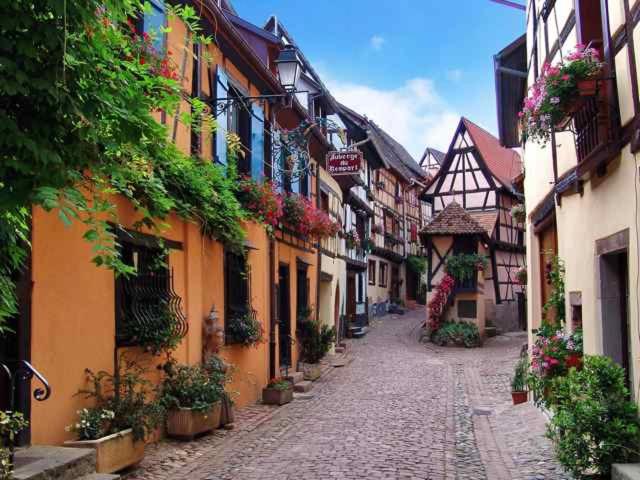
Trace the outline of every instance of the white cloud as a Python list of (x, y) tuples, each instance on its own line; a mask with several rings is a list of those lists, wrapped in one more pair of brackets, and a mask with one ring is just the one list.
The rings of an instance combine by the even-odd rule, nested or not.
[(463, 71), (460, 69), (452, 69), (447, 71), (446, 75), (449, 80), (454, 82), (458, 82), (462, 79), (463, 75)]
[(370, 39), (369, 43), (372, 49), (377, 51), (381, 50), (386, 41), (385, 38), (380, 35), (373, 35)]
[(366, 85), (332, 80), (330, 76), (324, 75), (325, 83), (335, 98), (350, 108), (374, 121), (405, 147), (417, 162), (427, 146), (446, 151), (460, 119), (460, 115), (440, 97), (432, 80), (427, 78), (414, 78), (395, 88), (387, 90), (376, 88)]

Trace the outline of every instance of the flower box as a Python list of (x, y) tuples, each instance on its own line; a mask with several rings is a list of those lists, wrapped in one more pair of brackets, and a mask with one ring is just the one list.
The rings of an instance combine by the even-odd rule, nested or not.
[(221, 416), (221, 402), (215, 402), (208, 411), (198, 411), (186, 408), (174, 409), (170, 410), (167, 415), (166, 428), (167, 434), (172, 437), (188, 439), (192, 439), (196, 436), (216, 429), (220, 426)]
[(132, 430), (128, 429), (96, 440), (77, 440), (65, 442), (65, 446), (80, 448), (93, 448), (96, 452), (96, 469), (97, 473), (113, 473), (137, 464), (143, 459), (145, 445), (144, 441), (138, 441), (134, 440)]
[(282, 389), (270, 388), (268, 387), (263, 389), (262, 393), (263, 403), (273, 405), (283, 405), (289, 403), (293, 400), (293, 388)]
[(528, 392), (526, 391), (512, 391), (511, 393), (512, 397), (513, 405), (517, 405), (519, 404), (526, 403), (528, 399)]
[(318, 363), (310, 364), (312, 363), (305, 363), (301, 362), (300, 364), (302, 369), (304, 380), (314, 381), (319, 379), (322, 373), (321, 369), (321, 365)]

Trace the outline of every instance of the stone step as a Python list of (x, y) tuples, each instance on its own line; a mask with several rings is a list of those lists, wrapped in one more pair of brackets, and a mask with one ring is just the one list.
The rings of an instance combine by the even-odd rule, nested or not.
[(293, 395), (294, 400), (310, 400), (314, 398), (314, 393), (311, 392), (303, 393), (294, 392)]
[(294, 392), (305, 393), (311, 390), (313, 383), (312, 381), (306, 381), (304, 380), (294, 384)]
[(96, 460), (96, 454), (94, 449), (60, 447), (50, 446), (33, 446), (31, 447), (17, 449), (15, 453), (15, 468), (13, 476), (13, 480), (75, 480), (95, 472)]
[(635, 463), (631, 464), (612, 464), (612, 480), (640, 480), (640, 463)]
[(297, 372), (289, 372), (289, 374), (283, 378), (288, 381), (289, 381), (294, 384), (294, 385), (303, 381), (304, 381), (304, 376), (303, 372), (299, 372), (295, 371)]
[(92, 474), (86, 475), (79, 478), (78, 480), (117, 480), (121, 479), (121, 476), (116, 474), (108, 474), (94, 473)]

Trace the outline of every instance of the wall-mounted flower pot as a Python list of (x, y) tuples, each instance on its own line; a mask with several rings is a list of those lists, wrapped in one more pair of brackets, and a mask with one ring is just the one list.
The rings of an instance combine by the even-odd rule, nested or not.
[(293, 400), (293, 388), (281, 389), (268, 388), (264, 388), (262, 392), (263, 403), (273, 405), (283, 405), (289, 403)]
[(113, 473), (137, 464), (143, 459), (145, 446), (144, 441), (134, 441), (132, 429), (128, 429), (96, 440), (83, 440), (69, 441), (65, 442), (65, 446), (81, 448), (93, 448), (96, 452), (96, 469), (97, 473)]
[(192, 439), (196, 436), (216, 429), (220, 426), (221, 416), (221, 402), (217, 402), (208, 410), (203, 412), (185, 408), (170, 410), (167, 415), (166, 430), (169, 436), (181, 439)]
[(512, 391), (511, 393), (514, 406), (515, 405), (522, 404), (522, 403), (526, 403), (528, 399), (528, 392), (526, 391)]
[(301, 366), (303, 374), (304, 379), (310, 381), (314, 381), (320, 378), (322, 372), (321, 369), (321, 365), (318, 363), (314, 364), (304, 363), (301, 362)]

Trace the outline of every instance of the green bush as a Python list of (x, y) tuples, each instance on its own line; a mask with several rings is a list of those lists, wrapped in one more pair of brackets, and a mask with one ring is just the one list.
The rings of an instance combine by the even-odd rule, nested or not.
[(432, 334), (432, 342), (440, 346), (449, 346), (453, 345), (458, 346), (463, 346), (469, 348), (477, 347), (481, 345), (481, 341), (478, 329), (475, 324), (467, 322), (446, 322), (437, 330)]
[(239, 344), (245, 346), (251, 346), (261, 342), (263, 335), (263, 331), (261, 323), (257, 320), (251, 310), (248, 311), (251, 312), (235, 318), (231, 318), (227, 327), (227, 343), (234, 344)]
[(584, 366), (582, 370), (571, 369), (566, 376), (555, 378), (551, 385), (554, 401), (552, 408), (554, 415), (548, 427), (547, 436), (553, 441), (558, 461), (577, 478), (585, 478), (592, 474), (609, 475), (612, 463), (622, 463), (627, 462), (637, 455), (638, 444), (640, 440), (640, 423), (637, 406), (630, 399), (629, 392), (625, 385), (625, 374), (623, 369), (607, 357), (597, 356), (587, 356), (584, 361)]
[(166, 377), (163, 383), (160, 399), (164, 407), (168, 409), (188, 408), (198, 411), (207, 411), (213, 404), (221, 399), (224, 391), (224, 375), (199, 365), (180, 365), (170, 361), (165, 367)]
[(527, 357), (523, 355), (516, 364), (513, 379), (512, 377), (511, 386), (513, 392), (519, 392), (526, 391), (527, 387), (527, 383), (529, 366), (529, 362)]
[(318, 322), (313, 320), (305, 320), (298, 325), (298, 334), (301, 350), (301, 360), (306, 363), (314, 364), (319, 362), (329, 350), (331, 344), (335, 339), (335, 328), (327, 325), (322, 325)]

